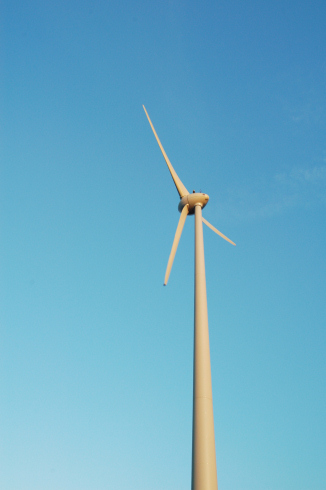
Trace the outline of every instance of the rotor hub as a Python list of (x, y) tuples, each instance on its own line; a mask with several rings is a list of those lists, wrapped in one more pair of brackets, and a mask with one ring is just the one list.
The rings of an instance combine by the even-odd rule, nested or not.
[(205, 207), (209, 200), (209, 196), (207, 194), (201, 193), (195, 193), (194, 191), (194, 193), (186, 195), (187, 196), (182, 197), (179, 203), (178, 208), (179, 212), (181, 212), (185, 205), (189, 204), (189, 213), (187, 214), (194, 214), (195, 210), (195, 206), (199, 205), (203, 208)]

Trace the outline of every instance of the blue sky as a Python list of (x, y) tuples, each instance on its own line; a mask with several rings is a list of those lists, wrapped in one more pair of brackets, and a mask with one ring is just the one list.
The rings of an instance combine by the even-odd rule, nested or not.
[(2, 490), (190, 489), (191, 451), (193, 318), (193, 218), (187, 219), (167, 288), (163, 288), (163, 277), (179, 216), (177, 193), (142, 108), (146, 107), (171, 162), (187, 188), (209, 193), (210, 201), (203, 216), (238, 244), (234, 248), (209, 230), (204, 229), (218, 478), (220, 490), (319, 489), (326, 488), (325, 302), (326, 188), (326, 75), (325, 2), (254, 1), (160, 2), (18, 1), (2, 2), (1, 39), (1, 125), (2, 129), (1, 200), (1, 461), (0, 482)]

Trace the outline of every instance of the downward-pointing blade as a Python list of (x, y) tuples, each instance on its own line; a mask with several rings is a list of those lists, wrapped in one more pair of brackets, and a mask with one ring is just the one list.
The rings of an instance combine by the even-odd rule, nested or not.
[(178, 192), (181, 198), (189, 194), (188, 190), (185, 187), (178, 176), (173, 167), (167, 156), (161, 143), (158, 137), (154, 127), (152, 123), (144, 105), (143, 106), (143, 107), (149, 122), (154, 134), (162, 153), (166, 162), (172, 177)]
[(169, 258), (167, 267), (164, 281), (164, 285), (168, 285), (167, 284), (173, 263), (176, 252), (181, 235), (184, 225), (189, 210), (189, 206), (187, 203), (187, 205), (183, 207), (175, 235), (171, 251)]
[(202, 218), (202, 221), (210, 228), (216, 233), (227, 241), (235, 246), (236, 244), (228, 238), (218, 230), (206, 220), (207, 219)]

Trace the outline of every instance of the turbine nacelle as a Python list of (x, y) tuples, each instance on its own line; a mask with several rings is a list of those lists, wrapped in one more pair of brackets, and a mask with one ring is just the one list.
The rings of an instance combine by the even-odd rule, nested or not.
[(179, 212), (181, 213), (183, 209), (187, 204), (188, 206), (188, 214), (192, 215), (195, 211), (195, 206), (200, 204), (201, 208), (205, 207), (209, 200), (209, 196), (207, 194), (201, 193), (195, 193), (194, 191), (194, 193), (183, 196), (180, 201), (178, 207)]

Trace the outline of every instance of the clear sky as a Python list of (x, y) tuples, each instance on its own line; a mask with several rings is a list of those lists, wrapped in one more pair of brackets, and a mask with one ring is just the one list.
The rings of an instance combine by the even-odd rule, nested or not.
[(178, 220), (178, 195), (141, 105), (146, 107), (171, 162), (187, 188), (208, 193), (211, 199), (203, 215), (238, 245), (233, 247), (205, 227), (204, 232), (218, 477), (220, 490), (322, 490), (326, 488), (326, 324), (326, 137), (326, 3), (322, 1), (143, 1), (3, 0), (1, 8), (1, 309), (0, 489), (5, 490), (189, 490), (191, 467), (194, 218), (188, 217), (167, 287), (163, 288), (164, 274)]

